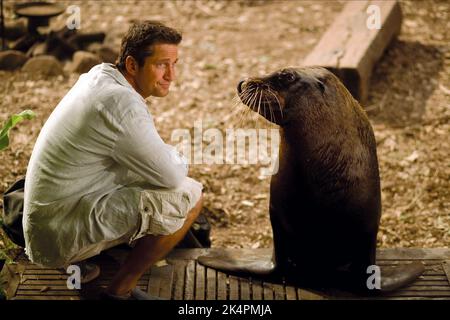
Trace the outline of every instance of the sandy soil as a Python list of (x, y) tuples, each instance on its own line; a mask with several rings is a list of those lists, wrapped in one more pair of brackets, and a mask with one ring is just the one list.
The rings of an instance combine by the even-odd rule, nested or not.
[[(317, 42), (344, 5), (343, 1), (295, 1), (171, 2), (131, 1), (121, 4), (99, 1), (70, 1), (81, 7), (82, 31), (108, 31), (107, 42), (118, 47), (122, 35), (132, 19), (144, 18), (164, 20), (183, 31), (184, 39), (181, 46), (177, 80), (170, 95), (163, 99), (149, 99), (149, 106), (161, 135), (166, 142), (176, 144), (170, 140), (173, 130), (181, 128), (192, 130), (196, 120), (202, 119), (203, 130), (213, 127), (223, 131), (232, 127), (252, 128), (256, 123), (259, 128), (269, 128), (265, 122), (239, 118), (240, 110), (234, 107), (235, 87), (239, 79), (249, 75), (259, 75), (290, 65), (298, 65)], [(445, 1), (401, 2), (404, 18), (401, 35), (391, 45), (376, 67), (371, 83), (370, 97), (366, 107), (376, 134), (382, 184), (383, 215), (378, 239), (380, 247), (447, 247), (450, 242), (450, 171), (449, 160), (450, 34), (445, 31), (450, 29), (449, 17), (450, 5)], [(261, 165), (220, 165), (192, 164), (189, 174), (204, 184), (205, 209), (213, 225), (212, 238), (214, 246), (239, 247), (271, 247), (272, 236), (268, 213), (269, 177), (260, 175)], [(45, 79), (19, 72), (0, 71), (0, 121), (6, 120), (9, 115), (29, 108), (36, 112), (38, 118), (21, 124), (11, 132), (11, 146), (0, 154), (0, 192), (20, 176), (25, 174), (28, 160), (40, 129), (52, 110), (77, 79), (77, 75)], [(68, 15), (55, 18), (54, 25), (63, 24)], [(6, 1), (7, 17), (11, 18), (11, 2)], [(0, 240), (0, 247), (5, 246), (5, 240)]]

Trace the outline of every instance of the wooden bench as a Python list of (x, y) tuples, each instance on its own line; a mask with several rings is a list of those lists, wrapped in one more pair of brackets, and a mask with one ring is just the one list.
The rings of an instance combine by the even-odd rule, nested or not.
[[(370, 76), (375, 64), (380, 58), (389, 44), (400, 32), (402, 16), (400, 6), (397, 1), (349, 1), (311, 52), (301, 64), (305, 66), (324, 66), (338, 76), (355, 98), (364, 104), (368, 95)], [(380, 7), (380, 29), (369, 29), (366, 24), (370, 14), (366, 10), (371, 4)]]
[[(382, 265), (394, 265), (419, 260), (426, 264), (426, 271), (415, 283), (396, 292), (382, 297), (360, 297), (341, 292), (332, 291), (324, 292), (314, 291), (298, 288), (280, 283), (270, 283), (248, 278), (231, 276), (203, 266), (197, 263), (196, 258), (201, 255), (214, 251), (227, 251), (231, 253), (245, 255), (250, 252), (270, 256), (272, 249), (227, 249), (214, 248), (210, 249), (176, 249), (168, 257), (146, 272), (139, 281), (138, 286), (149, 293), (173, 300), (310, 300), (333, 299), (438, 299), (450, 300), (450, 249), (379, 249), (377, 264)], [(81, 290), (71, 290), (67, 288), (66, 282), (69, 276), (62, 270), (39, 267), (27, 261), (23, 255), (18, 258), (16, 264), (5, 265), (1, 273), (7, 284), (6, 291), (8, 299), (49, 300), (84, 300), (97, 299), (99, 291), (105, 288), (127, 253), (125, 250), (113, 249), (94, 258), (100, 265), (102, 272), (99, 278), (88, 284), (82, 285)]]

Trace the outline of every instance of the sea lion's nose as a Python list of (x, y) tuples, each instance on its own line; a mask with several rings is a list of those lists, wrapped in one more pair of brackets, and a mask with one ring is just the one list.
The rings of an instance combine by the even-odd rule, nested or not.
[(244, 83), (247, 81), (244, 79), (242, 80), (240, 80), (237, 86), (238, 93), (241, 93), (245, 88)]

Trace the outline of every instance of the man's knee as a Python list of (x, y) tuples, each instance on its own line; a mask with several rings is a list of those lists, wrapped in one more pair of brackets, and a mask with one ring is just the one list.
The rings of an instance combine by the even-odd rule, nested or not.
[(193, 208), (188, 212), (186, 220), (186, 223), (189, 223), (190, 226), (196, 219), (201, 211), (203, 202), (203, 195), (202, 193), (199, 199)]

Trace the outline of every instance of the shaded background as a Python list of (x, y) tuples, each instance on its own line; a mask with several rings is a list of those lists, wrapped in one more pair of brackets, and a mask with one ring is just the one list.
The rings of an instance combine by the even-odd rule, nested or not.
[[(67, 6), (75, 4), (81, 8), (81, 32), (106, 32), (105, 44), (118, 50), (121, 38), (133, 19), (156, 19), (182, 30), (184, 39), (180, 47), (180, 60), (178, 64), (178, 78), (173, 85), (169, 96), (163, 99), (150, 98), (148, 104), (162, 138), (169, 144), (172, 131), (179, 128), (192, 129), (196, 120), (203, 119), (203, 130), (211, 127), (223, 130), (239, 125), (242, 129), (255, 127), (255, 118), (240, 119), (240, 109), (234, 106), (235, 87), (240, 78), (251, 75), (261, 75), (289, 65), (299, 65), (342, 9), (345, 1), (235, 1), (227, 2), (187, 1), (181, 2), (151, 1), (63, 1)], [(449, 122), (450, 72), (449, 19), (450, 4), (446, 1), (401, 1), (404, 19), (401, 34), (388, 48), (372, 75), (369, 99), (365, 106), (374, 128), (377, 141), (382, 187), (383, 214), (378, 240), (380, 247), (447, 247), (450, 243), (450, 201)], [(203, 165), (191, 165), (190, 175), (204, 184), (205, 210), (213, 225), (212, 246), (257, 248), (271, 246), (272, 236), (268, 213), (269, 177), (260, 176), (259, 165)], [(53, 109), (80, 76), (69, 70), (67, 60), (64, 75), (46, 77), (38, 72), (0, 71), (0, 121), (4, 122), (10, 114), (29, 108), (38, 115), (35, 119), (22, 123), (11, 132), (11, 146), (0, 154), (0, 192), (26, 172), (26, 166), (39, 131)], [(51, 28), (57, 29), (64, 25), (70, 14), (66, 13), (52, 20)], [(11, 1), (5, 1), (5, 21), (14, 21)], [(9, 250), (12, 246), (1, 234), (0, 248)], [(264, 122), (259, 121), (257, 127), (269, 127)]]

